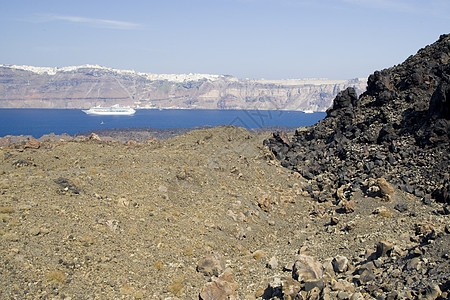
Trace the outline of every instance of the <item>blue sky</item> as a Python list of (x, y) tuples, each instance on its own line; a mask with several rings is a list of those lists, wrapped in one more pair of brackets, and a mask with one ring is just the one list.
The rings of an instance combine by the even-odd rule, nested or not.
[(266, 79), (315, 78), (346, 79), (358, 77), (366, 77), (375, 71), (400, 63), (421, 48), (437, 40), (439, 35), (450, 31), (450, 0), (273, 0), (107, 0), (0, 0), (0, 64), (9, 64), (58, 67), (87, 64), (97, 64), (109, 67), (153, 73), (194, 73), (227, 74), (242, 78)]

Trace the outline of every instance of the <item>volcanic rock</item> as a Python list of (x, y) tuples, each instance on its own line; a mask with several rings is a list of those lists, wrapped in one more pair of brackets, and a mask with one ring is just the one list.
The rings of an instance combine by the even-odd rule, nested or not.
[(298, 255), (294, 264), (292, 274), (293, 272), (293, 278), (301, 282), (309, 280), (318, 280), (322, 279), (322, 266), (320, 262), (315, 261), (313, 257), (302, 255)]
[(213, 277), (210, 282), (206, 283), (200, 293), (199, 298), (203, 300), (213, 300), (238, 299), (236, 292), (238, 285), (234, 280), (231, 269), (226, 269), (223, 274), (218, 277)]
[[(298, 129), (289, 142), (281, 138), (284, 134), (277, 132), (264, 142), (274, 153), (284, 166), (299, 173), (309, 180), (317, 179), (320, 173), (321, 180), (326, 180), (334, 190), (346, 183), (356, 186), (368, 178), (379, 178), (382, 197), (388, 200), (392, 197), (393, 190), (391, 184), (416, 195), (430, 195), (438, 201), (449, 203), (448, 171), (449, 159), (448, 153), (450, 137), (450, 121), (448, 106), (450, 79), (450, 35), (442, 35), (437, 42), (418, 51), (416, 55), (410, 57), (402, 64), (381, 71), (377, 71), (368, 78), (367, 91), (357, 98), (354, 90), (350, 88), (340, 92), (333, 101), (333, 107), (328, 110), (326, 118), (315, 125), (305, 129)], [(434, 184), (424, 184), (425, 178)]]
[[(434, 214), (442, 216), (442, 224), (448, 224), (447, 214), (450, 204), (449, 150), (450, 146), (450, 116), (448, 102), (450, 98), (450, 34), (444, 34), (435, 43), (420, 50), (401, 64), (373, 73), (368, 79), (366, 92), (359, 96), (350, 88), (339, 92), (325, 118), (312, 127), (298, 128), (288, 142), (281, 139), (282, 133), (276, 132), (264, 142), (280, 161), (281, 165), (301, 175), (309, 184), (303, 189), (308, 192), (313, 202), (321, 202), (332, 194), (336, 201), (325, 202), (338, 212), (352, 212), (352, 214), (341, 214), (341, 224), (355, 221), (348, 218), (354, 215), (358, 220), (358, 225), (350, 231), (343, 229), (337, 231), (339, 224), (333, 221), (327, 224), (326, 234), (358, 234), (354, 238), (362, 243), (371, 235), (382, 237), (376, 247), (376, 252), (366, 249), (365, 261), (361, 259), (354, 277), (347, 276), (331, 285), (332, 290), (339, 291), (336, 298), (349, 298), (346, 288), (339, 288), (339, 283), (348, 282), (359, 283), (360, 292), (378, 299), (413, 298), (435, 298), (446, 294), (449, 288), (448, 276), (450, 269), (445, 249), (449, 247), (448, 232), (428, 220)], [(383, 231), (393, 232), (386, 226), (378, 226), (380, 232), (361, 232), (360, 224), (362, 220), (390, 224), (398, 229), (409, 226), (409, 231), (394, 239)], [(416, 219), (424, 205), (436, 208), (424, 219)], [(330, 210), (322, 207), (321, 216)], [(337, 262), (333, 261), (334, 271), (340, 271), (336, 266)], [(387, 240), (396, 240), (396, 245), (392, 244)], [(315, 205), (314, 215), (319, 215)], [(348, 247), (346, 242), (341, 249)], [(358, 195), (364, 195), (363, 201)], [(432, 253), (428, 253), (431, 244)]]

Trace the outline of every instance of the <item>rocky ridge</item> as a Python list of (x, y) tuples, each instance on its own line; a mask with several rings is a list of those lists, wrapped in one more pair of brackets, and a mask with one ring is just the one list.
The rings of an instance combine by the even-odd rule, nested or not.
[(58, 68), (47, 68), (27, 66), (14, 66), (0, 65), (0, 108), (72, 108), (76, 109), (87, 108), (98, 105), (109, 106), (116, 104), (129, 105), (138, 108), (245, 109), (284, 110), (304, 110), (325, 111), (331, 104), (332, 100), (338, 92), (350, 86), (362, 92), (366, 85), (366, 80), (359, 79), (345, 80), (312, 79), (298, 80), (259, 80), (239, 79), (231, 76), (203, 74), (153, 74), (114, 69), (93, 65)]
[[(425, 204), (430, 205), (437, 200), (443, 207), (436, 213), (447, 216), (449, 212), (450, 196), (449, 167), (450, 115), (449, 111), (450, 87), (450, 35), (442, 35), (437, 42), (420, 50), (401, 64), (381, 71), (377, 71), (369, 77), (367, 91), (358, 97), (353, 89), (349, 88), (337, 95), (325, 119), (308, 128), (299, 128), (291, 138), (284, 132), (276, 132), (264, 142), (285, 167), (299, 173), (309, 182), (304, 188), (312, 199), (320, 206), (337, 207), (337, 211), (346, 214), (353, 214), (359, 205), (366, 205), (357, 200), (358, 193), (371, 197), (378, 197), (387, 204), (393, 203), (394, 191), (399, 190), (419, 199)], [(351, 272), (350, 278), (366, 293), (381, 299), (416, 298), (436, 299), (449, 289), (448, 222), (445, 229), (423, 231), (425, 224), (417, 226), (416, 231), (422, 233), (421, 238), (414, 238), (422, 244), (394, 254), (387, 253), (394, 250), (394, 244), (383, 242), (377, 246), (377, 252)], [(380, 207), (373, 211), (378, 215), (391, 215), (391, 209)], [(425, 271), (418, 266), (423, 260), (436, 267), (435, 271), (431, 269)], [(373, 263), (384, 269), (381, 278), (372, 272)], [(397, 202), (393, 209), (407, 212), (407, 206)], [(365, 271), (371, 280), (360, 280)], [(384, 256), (392, 257), (379, 262), (375, 261)], [(442, 270), (447, 278), (438, 275)], [(339, 223), (331, 218), (330, 224)], [(388, 287), (390, 281), (395, 284)], [(396, 275), (391, 274), (397, 269)]]

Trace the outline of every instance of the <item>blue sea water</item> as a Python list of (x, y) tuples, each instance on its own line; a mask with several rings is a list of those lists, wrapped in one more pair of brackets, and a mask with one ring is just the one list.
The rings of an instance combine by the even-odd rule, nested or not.
[(165, 129), (170, 128), (185, 128), (201, 126), (233, 125), (252, 129), (273, 126), (292, 127), (309, 126), (324, 118), (326, 114), (322, 112), (317, 112), (308, 114), (297, 111), (275, 111), (253, 110), (160, 110), (137, 110), (134, 116), (110, 116), (88, 115), (80, 110), (70, 109), (0, 109), (0, 137), (7, 135), (31, 135), (37, 139), (45, 134), (53, 133), (58, 134), (66, 133), (70, 135), (91, 130), (115, 128), (148, 127)]

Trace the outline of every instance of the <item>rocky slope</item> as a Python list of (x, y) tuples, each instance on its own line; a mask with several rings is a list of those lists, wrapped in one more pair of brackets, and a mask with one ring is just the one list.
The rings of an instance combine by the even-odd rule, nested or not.
[(399, 291), (399, 296), (426, 294), (426, 288), (437, 291), (427, 280), (417, 281), (425, 275), (441, 285), (438, 294), (445, 298), (446, 289), (441, 283), (448, 275), (448, 216), (442, 213), (442, 204), (431, 201), (426, 204), (416, 197), (395, 188), (388, 203), (375, 194), (367, 196), (357, 191), (344, 212), (334, 201), (321, 203), (309, 197), (309, 181), (281, 165), (262, 143), (268, 134), (254, 135), (239, 127), (219, 127), (194, 131), (160, 142), (150, 138), (147, 143), (103, 141), (93, 133), (90, 137), (50, 136), (10, 144), (0, 149), (0, 298), (18, 299), (192, 299), (263, 299), (301, 296), (307, 298), (369, 299)]
[(325, 111), (331, 104), (332, 100), (338, 92), (350, 86), (361, 92), (365, 89), (366, 79), (342, 80), (309, 79), (305, 80), (243, 80), (228, 76), (197, 74), (181, 75), (136, 73), (138, 72), (118, 70), (93, 65), (61, 68), (44, 68), (24, 66), (12, 66), (0, 65), (0, 108), (86, 108), (97, 105), (108, 106), (116, 104), (129, 105), (134, 107), (163, 108), (231, 109), (304, 110)]
[[(350, 88), (340, 92), (334, 100), (332, 108), (327, 111), (327, 117), (312, 127), (298, 129), (290, 140), (285, 132), (276, 132), (265, 142), (284, 166), (303, 175), (309, 182), (307, 189), (309, 195), (319, 203), (338, 205), (343, 213), (352, 213), (356, 206), (363, 205), (353, 198), (358, 192), (370, 196), (377, 196), (387, 203), (392, 203), (392, 194), (395, 188), (403, 191), (427, 204), (437, 201), (443, 204), (440, 214), (448, 215), (450, 200), (449, 160), (450, 122), (449, 104), (450, 94), (450, 35), (442, 35), (437, 42), (420, 50), (401, 64), (375, 73), (369, 77), (367, 91), (358, 98), (354, 90)], [(400, 291), (413, 287), (418, 291), (425, 288), (436, 290), (436, 284), (447, 291), (449, 287), (448, 274), (448, 236), (444, 234), (436, 251), (424, 258), (422, 250), (410, 249), (408, 255), (403, 254), (387, 264), (386, 277), (390, 275), (388, 270), (397, 268), (402, 272), (395, 276), (400, 285), (396, 285), (395, 290)], [(435, 273), (431, 269), (415, 275), (416, 268), (411, 266), (413, 257), (421, 263), (424, 259), (431, 266), (438, 266), (436, 272), (444, 271), (447, 277), (434, 277)], [(385, 290), (383, 279), (375, 278), (373, 287), (363, 287), (368, 293), (372, 289)], [(420, 241), (425, 245), (431, 243), (426, 235)], [(399, 293), (396, 297), (411, 297), (415, 295)], [(402, 211), (401, 203), (397, 203), (396, 209)], [(409, 276), (416, 278), (408, 283)], [(421, 296), (420, 292), (414, 296)]]
[[(0, 298), (11, 299), (371, 299), (448, 299), (450, 284), (450, 230), (448, 196), (448, 67), (450, 36), (446, 35), (400, 65), (374, 74), (370, 77), (368, 90), (359, 99), (353, 90), (345, 90), (336, 97), (326, 119), (309, 128), (299, 128), (289, 140), (290, 133), (252, 134), (244, 129), (231, 126), (196, 130), (162, 141), (150, 138), (145, 142), (117, 142), (92, 134), (88, 137), (46, 136), (40, 139), (8, 137), (0, 139)], [(131, 136), (144, 136), (141, 131)]]

